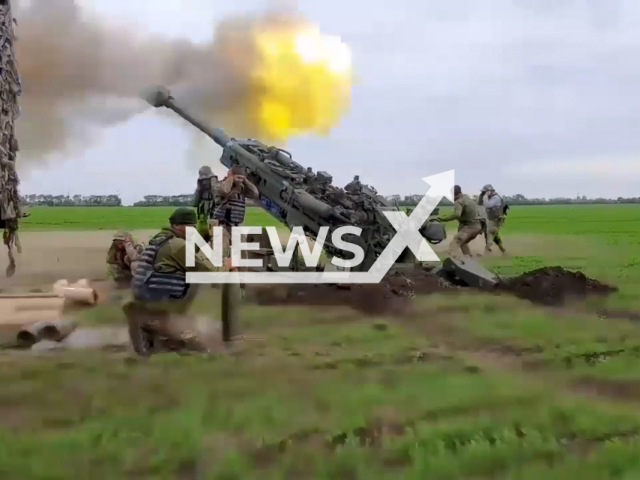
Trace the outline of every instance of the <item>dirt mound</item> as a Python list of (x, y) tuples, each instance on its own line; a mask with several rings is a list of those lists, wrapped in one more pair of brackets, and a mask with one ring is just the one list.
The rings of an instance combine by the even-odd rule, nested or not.
[(578, 299), (593, 295), (606, 295), (615, 292), (617, 288), (587, 277), (581, 272), (567, 270), (558, 266), (537, 269), (509, 279), (504, 280), (495, 288), (499, 291), (508, 292), (520, 298), (526, 299), (536, 303), (555, 306), (560, 305), (571, 299)]
[(418, 270), (409, 272), (393, 273), (384, 278), (381, 283), (368, 285), (347, 285), (343, 287), (323, 284), (315, 285), (290, 285), (279, 288), (264, 289), (256, 292), (255, 301), (261, 305), (297, 305), (320, 306), (342, 306), (349, 307), (367, 314), (383, 314), (392, 313), (399, 314), (407, 312), (411, 304), (410, 300), (417, 294), (425, 294), (449, 290), (454, 287), (442, 279), (427, 272)]
[[(457, 287), (437, 276), (425, 271), (419, 270), (407, 272), (398, 272), (387, 275), (381, 283), (369, 285), (353, 285), (342, 287), (334, 285), (289, 285), (259, 290), (254, 296), (254, 301), (261, 305), (342, 306), (350, 307), (366, 314), (400, 314), (407, 313), (411, 306), (411, 299), (417, 294), (425, 294), (449, 291), (456, 288), (462, 288), (462, 292), (471, 288)], [(587, 296), (596, 295), (605, 295), (615, 292), (617, 288), (587, 277), (583, 273), (570, 271), (560, 267), (546, 267), (531, 271), (516, 277), (505, 279), (495, 287), (496, 291), (510, 294), (542, 305), (559, 306), (570, 300), (582, 299)]]

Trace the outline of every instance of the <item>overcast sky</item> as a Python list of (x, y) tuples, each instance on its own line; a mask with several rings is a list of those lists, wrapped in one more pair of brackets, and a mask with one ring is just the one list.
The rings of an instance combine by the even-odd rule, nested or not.
[[(523, 193), (528, 196), (640, 196), (640, 2), (636, 0), (394, 0), (299, 0), (299, 9), (326, 33), (340, 35), (351, 48), (359, 83), (354, 87), (351, 111), (327, 137), (293, 139), (287, 147), (301, 164), (332, 173), (336, 185), (343, 186), (356, 174), (385, 194), (425, 193), (427, 187), (419, 178), (454, 168), (463, 190), (475, 193), (486, 182), (505, 194)], [(190, 133), (151, 112), (103, 133), (91, 149), (50, 164), (48, 169), (22, 176), (22, 193), (120, 194), (126, 204), (149, 194), (191, 193), (194, 189), (198, 166), (189, 168)], [(212, 22), (231, 14), (265, 8), (265, 0), (84, 0), (84, 4), (110, 19), (135, 21), (152, 32), (204, 41), (210, 36)], [(216, 159), (220, 151), (212, 144), (208, 152)]]

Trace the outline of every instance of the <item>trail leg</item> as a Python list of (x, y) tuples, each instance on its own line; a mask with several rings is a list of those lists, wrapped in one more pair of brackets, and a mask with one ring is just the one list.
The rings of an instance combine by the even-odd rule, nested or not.
[(228, 344), (232, 341), (234, 336), (237, 335), (239, 328), (239, 317), (241, 302), (241, 298), (240, 285), (233, 283), (226, 283), (222, 285), (222, 310), (221, 314), (222, 322), (222, 338), (224, 343)]

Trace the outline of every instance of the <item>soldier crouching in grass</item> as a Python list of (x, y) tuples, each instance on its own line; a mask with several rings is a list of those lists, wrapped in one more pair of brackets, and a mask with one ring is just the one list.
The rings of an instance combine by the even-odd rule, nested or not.
[(454, 185), (454, 211), (452, 214), (439, 216), (436, 218), (441, 222), (445, 222), (457, 220), (459, 224), (458, 231), (452, 240), (448, 252), (450, 257), (456, 257), (458, 247), (465, 256), (471, 257), (471, 253), (468, 244), (480, 234), (484, 231), (485, 227), (483, 223), (483, 220), (479, 214), (476, 203), (469, 197), (462, 193), (460, 185)]
[[(186, 283), (186, 272), (216, 272), (231, 268), (230, 259), (225, 259), (225, 267), (216, 267), (200, 252), (195, 253), (195, 267), (186, 267), (186, 227), (196, 227), (197, 219), (195, 211), (190, 208), (183, 207), (175, 210), (169, 219), (170, 226), (163, 229), (151, 239), (148, 246), (140, 257), (131, 285), (132, 299), (126, 302), (123, 309), (128, 321), (130, 337), (135, 351), (142, 356), (149, 356), (159, 338), (167, 339), (167, 343), (176, 345), (181, 348), (203, 352), (209, 351), (199, 334), (190, 329), (190, 319), (186, 315), (195, 298), (199, 285)], [(238, 284), (227, 284), (229, 288), (237, 288)]]
[(145, 247), (142, 243), (136, 243), (129, 232), (119, 231), (114, 235), (112, 243), (107, 253), (107, 260), (108, 274), (115, 281), (117, 289), (129, 288), (137, 263)]

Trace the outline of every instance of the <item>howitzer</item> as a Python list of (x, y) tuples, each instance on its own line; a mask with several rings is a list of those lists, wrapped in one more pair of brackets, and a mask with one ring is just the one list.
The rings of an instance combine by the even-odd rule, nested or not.
[[(350, 184), (344, 189), (332, 185), (332, 176), (323, 171), (315, 173), (294, 161), (290, 153), (280, 148), (268, 146), (256, 140), (230, 138), (221, 128), (210, 128), (179, 105), (166, 88), (158, 86), (146, 96), (146, 101), (156, 108), (165, 107), (173, 111), (213, 140), (223, 149), (220, 161), (227, 169), (239, 164), (247, 172), (247, 177), (258, 189), (260, 196), (260, 206), (289, 228), (302, 227), (306, 235), (315, 240), (323, 227), (328, 227), (328, 234), (324, 244), (325, 251), (330, 255), (345, 259), (353, 259), (353, 254), (334, 245), (332, 235), (333, 231), (342, 226), (355, 226), (361, 229), (360, 236), (347, 234), (341, 238), (346, 242), (360, 246), (365, 254), (364, 260), (351, 270), (367, 272), (395, 235), (395, 229), (382, 212), (400, 210), (397, 206), (391, 204), (374, 189), (357, 181)], [(431, 244), (438, 244), (446, 238), (446, 231), (443, 225), (431, 217), (420, 229), (422, 236)], [(415, 263), (415, 256), (407, 249), (399, 256), (398, 263)]]

